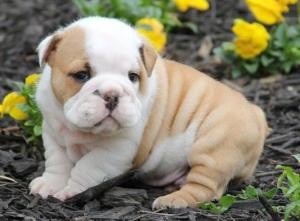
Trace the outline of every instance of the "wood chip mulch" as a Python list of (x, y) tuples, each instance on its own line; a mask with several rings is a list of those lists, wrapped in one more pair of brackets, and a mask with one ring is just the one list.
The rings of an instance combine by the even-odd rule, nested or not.
[[(274, 220), (267, 208), (273, 205), (284, 205), (288, 202), (280, 194), (272, 200), (249, 200), (237, 202), (229, 211), (221, 215), (213, 214), (197, 208), (181, 209), (168, 209), (156, 211), (151, 211), (151, 204), (156, 197), (165, 193), (163, 189), (145, 186), (134, 179), (105, 191), (95, 199), (79, 202), (62, 203), (53, 198), (45, 200), (29, 195), (28, 183), (35, 177), (42, 173), (44, 166), (42, 158), (42, 150), (40, 146), (35, 147), (26, 144), (18, 127), (10, 120), (0, 120), (0, 220), (74, 220), (78, 221), (89, 220), (222, 220)], [(263, 108), (266, 113), (272, 131), (266, 142), (264, 152), (261, 158), (254, 177), (249, 183), (264, 190), (274, 187), (280, 171), (274, 168), (279, 164), (291, 166), (296, 170), (300, 172), (300, 166), (292, 156), (292, 155), (300, 152), (300, 68), (294, 70), (290, 75), (281, 77), (272, 77), (260, 80), (241, 79), (234, 81), (223, 80), (225, 83), (242, 91), (249, 99)], [(79, 16), (77, 9), (73, 6), (71, 1), (58, 0), (54, 1), (32, 0), (24, 1), (13, 0), (0, 2), (0, 93), (1, 97), (13, 88), (10, 79), (21, 80), (29, 73), (38, 71), (38, 67), (35, 48), (42, 37), (59, 26), (70, 22)], [(201, 70), (205, 70), (213, 73), (221, 70), (204, 61), (198, 55), (198, 50), (200, 46), (200, 39), (205, 36), (211, 36), (212, 41), (216, 44), (231, 37), (229, 33), (231, 22), (226, 18), (231, 18), (244, 15), (249, 17), (244, 7), (235, 0), (226, 0), (226, 4), (222, 5), (218, 4), (212, 11), (204, 14), (200, 21), (203, 26), (202, 32), (197, 35), (192, 35), (189, 31), (182, 33), (178, 31), (170, 35), (166, 56), (191, 65)], [(230, 187), (227, 192), (235, 194), (248, 184), (244, 184), (237, 187)], [(195, 12), (191, 11), (187, 16), (195, 19)]]

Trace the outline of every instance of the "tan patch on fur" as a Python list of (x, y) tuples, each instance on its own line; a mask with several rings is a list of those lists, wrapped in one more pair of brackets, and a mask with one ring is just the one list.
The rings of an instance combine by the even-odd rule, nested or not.
[(149, 79), (148, 74), (143, 63), (142, 62), (142, 61), (139, 62), (140, 70), (139, 77), (140, 75), (139, 89), (142, 95), (145, 95), (147, 93), (148, 83), (149, 82), (148, 77)]
[(140, 53), (141, 60), (139, 62), (140, 67), (141, 67), (139, 75), (140, 75), (140, 80), (139, 89), (142, 95), (144, 95), (147, 93), (148, 83), (148, 79), (151, 75), (155, 65), (158, 56), (154, 49), (148, 45), (146, 44), (139, 49)]
[(196, 70), (184, 65), (180, 65), (175, 62), (158, 58), (156, 66), (157, 82), (157, 93), (154, 105), (146, 127), (138, 153), (135, 158), (134, 162), (134, 166), (137, 167), (141, 166), (145, 161), (151, 152), (153, 146), (168, 137), (185, 131), (188, 125), (194, 118), (194, 113), (198, 110), (199, 102), (204, 94), (205, 88), (205, 80), (201, 80), (207, 76), (201, 75)]
[(178, 191), (159, 198), (155, 205), (162, 206), (170, 205), (176, 207), (194, 206), (198, 202), (206, 202), (221, 197), (231, 179), (247, 179), (254, 171), (260, 155), (263, 149), (263, 145), (268, 131), (265, 116), (261, 109), (247, 101), (243, 95), (198, 71), (187, 66), (171, 61), (159, 59), (159, 68), (156, 72), (158, 84), (157, 93), (154, 105), (143, 136), (140, 148), (134, 162), (135, 167), (141, 166), (150, 154), (153, 147), (168, 137), (184, 133), (191, 124), (197, 125), (197, 130), (195, 140), (188, 155), (188, 163), (191, 168), (188, 174), (186, 184)]
[(156, 62), (158, 56), (155, 50), (150, 46), (146, 43), (140, 48), (140, 53), (142, 60), (143, 63), (148, 76), (150, 76), (151, 75)]
[(56, 50), (56, 47), (58, 43), (61, 39), (61, 35), (58, 33), (55, 35), (54, 35), (49, 45), (48, 46), (46, 51), (42, 59), (43, 62), (47, 62), (48, 61), (51, 54), (52, 53)]
[(54, 39), (59, 39), (59, 40), (49, 44), (52, 45), (52, 51), (48, 52), (47, 62), (51, 66), (52, 70), (52, 77), (51, 82), (54, 93), (58, 100), (62, 104), (79, 91), (82, 85), (74, 80), (69, 74), (71, 73), (75, 73), (79, 71), (86, 70), (86, 64), (88, 63), (85, 50), (85, 34), (83, 30), (79, 27), (72, 27), (67, 29), (60, 33), (58, 37), (54, 36), (53, 40)]
[[(204, 91), (205, 89), (204, 84), (199, 82), (203, 76), (199, 75), (199, 72), (187, 66), (179, 65), (175, 62), (158, 58), (157, 59), (155, 69), (156, 69), (157, 79), (157, 94), (147, 125), (145, 129), (138, 153), (135, 158), (133, 163), (135, 167), (139, 167), (144, 163), (151, 151), (153, 146), (168, 137), (183, 132), (187, 127), (188, 122), (191, 122), (195, 111), (197, 110), (200, 97), (205, 93), (196, 93), (200, 91), (190, 91), (191, 87), (193, 84), (196, 90)], [(192, 100), (191, 95), (196, 97)]]

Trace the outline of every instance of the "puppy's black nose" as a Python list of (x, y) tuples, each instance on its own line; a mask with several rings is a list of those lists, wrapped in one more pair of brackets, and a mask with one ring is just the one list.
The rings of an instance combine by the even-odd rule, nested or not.
[(108, 92), (103, 95), (103, 99), (106, 101), (106, 105), (105, 105), (108, 110), (113, 111), (117, 106), (119, 101), (119, 97), (117, 93), (113, 91), (109, 92)]

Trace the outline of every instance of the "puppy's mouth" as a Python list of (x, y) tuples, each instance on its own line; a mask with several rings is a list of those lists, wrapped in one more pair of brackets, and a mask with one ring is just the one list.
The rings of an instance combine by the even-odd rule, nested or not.
[(105, 117), (97, 123), (93, 125), (87, 127), (83, 127), (73, 124), (72, 125), (73, 128), (81, 131), (84, 132), (88, 133), (92, 131), (97, 128), (101, 127), (102, 125), (105, 127), (105, 125), (102, 124), (104, 124), (107, 122), (112, 121), (110, 122), (116, 125), (118, 129), (122, 128), (121, 125), (118, 120), (116, 120), (113, 116), (109, 115)]
[(112, 115), (109, 115), (107, 116), (100, 121), (94, 125), (94, 127), (98, 127), (102, 125), (104, 122), (104, 121), (111, 120), (118, 125), (119, 128), (121, 126), (119, 122), (117, 122), (119, 121), (115, 119)]

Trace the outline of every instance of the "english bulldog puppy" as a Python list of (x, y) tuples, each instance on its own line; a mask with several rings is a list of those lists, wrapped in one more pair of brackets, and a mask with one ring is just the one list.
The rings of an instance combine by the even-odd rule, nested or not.
[(153, 186), (166, 186), (175, 185), (181, 188), (153, 201), (153, 208), (194, 206), (198, 203), (218, 199), (224, 192), (230, 180), (245, 180), (252, 175), (262, 151), (268, 128), (264, 114), (260, 108), (251, 103), (240, 93), (190, 67), (162, 58), (137, 33), (132, 27), (116, 19), (97, 17), (90, 17), (81, 19), (45, 38), (38, 47), (39, 60), (43, 70), (41, 79), (37, 88), (36, 99), (43, 116), (43, 140), (45, 148), (45, 172), (30, 183), (31, 194), (40, 194), (44, 199), (50, 195), (63, 201), (89, 188), (134, 168), (138, 169), (140, 179)]

